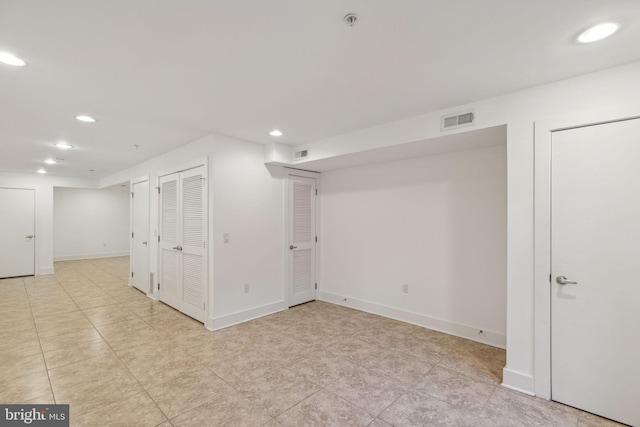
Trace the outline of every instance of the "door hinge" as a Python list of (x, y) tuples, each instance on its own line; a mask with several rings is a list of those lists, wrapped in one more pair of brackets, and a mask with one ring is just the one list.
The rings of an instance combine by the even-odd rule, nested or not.
[(156, 187), (158, 194), (160, 194), (160, 187)]
[(549, 274), (549, 281), (551, 284), (552, 280), (552, 276), (553, 275)]
[(158, 290), (160, 290), (160, 283), (158, 283)]
[(131, 238), (134, 238), (134, 232), (131, 233)]
[(316, 188), (315, 193), (316, 197), (318, 195), (318, 191)]
[(315, 241), (317, 244), (318, 240), (318, 238), (316, 235), (315, 237)]
[(135, 193), (131, 192), (131, 197), (134, 198), (134, 194)]
[(131, 275), (132, 279), (134, 277), (134, 273), (132, 270)]
[(317, 291), (318, 285), (317, 287), (317, 283), (315, 283), (315, 288)]
[(160, 242), (160, 234), (158, 237), (158, 242)]

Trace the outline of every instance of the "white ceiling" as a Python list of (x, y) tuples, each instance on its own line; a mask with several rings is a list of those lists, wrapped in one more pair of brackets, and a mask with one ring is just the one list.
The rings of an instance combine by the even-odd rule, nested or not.
[[(481, 0), (430, 1), (420, 0), (187, 0), (0, 0), (0, 51), (9, 51), (28, 61), (28, 67), (14, 68), (0, 64), (0, 171), (34, 172), (49, 155), (66, 158), (62, 164), (46, 168), (53, 174), (97, 179), (214, 132), (261, 143), (275, 140), (290, 144), (302, 144), (360, 129), (618, 65), (640, 60), (640, 0)], [(577, 45), (573, 39), (580, 30), (607, 19), (623, 23), (622, 30), (611, 38), (591, 45)], [(62, 138), (77, 147), (71, 151), (57, 154), (52, 144)], [(356, 27), (346, 27), (341, 18), (350, 11), (361, 17)], [(79, 114), (91, 114), (99, 120), (94, 124), (80, 123), (73, 118)], [(278, 140), (267, 134), (274, 127), (286, 133)]]

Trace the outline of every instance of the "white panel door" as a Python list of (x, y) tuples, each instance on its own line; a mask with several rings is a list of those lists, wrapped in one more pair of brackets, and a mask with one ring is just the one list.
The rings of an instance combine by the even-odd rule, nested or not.
[(35, 190), (0, 188), (0, 278), (35, 275)]
[(316, 184), (315, 179), (293, 176), (289, 176), (289, 276), (290, 296), (289, 305), (292, 306), (316, 299), (316, 221), (315, 215), (316, 207)]
[(199, 321), (204, 322), (206, 315), (205, 304), (207, 296), (206, 261), (206, 236), (207, 204), (205, 167), (199, 167), (160, 178), (160, 258), (159, 299)]
[(132, 228), (131, 251), (131, 259), (132, 285), (144, 293), (150, 292), (149, 269), (149, 183), (147, 179), (146, 181), (134, 182), (131, 187), (132, 199)]
[(159, 220), (160, 226), (159, 253), (159, 300), (180, 310), (180, 279), (181, 275), (180, 266), (179, 240), (180, 236), (179, 231), (179, 173), (168, 175), (160, 178), (160, 199)]
[(629, 425), (640, 426), (640, 341), (638, 337), (640, 325), (640, 119), (635, 119), (555, 132), (552, 136), (551, 209), (551, 224), (552, 388), (552, 399)]

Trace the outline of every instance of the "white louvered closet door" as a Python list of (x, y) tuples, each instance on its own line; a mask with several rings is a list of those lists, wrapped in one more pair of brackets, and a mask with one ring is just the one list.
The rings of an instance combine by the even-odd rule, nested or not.
[(206, 317), (205, 304), (207, 294), (206, 265), (206, 239), (207, 203), (205, 179), (205, 167), (203, 166), (160, 178), (160, 184), (160, 221), (161, 225), (159, 299), (199, 321), (204, 322)]
[(179, 246), (180, 242), (179, 235), (179, 183), (180, 173), (160, 177), (160, 237), (159, 248), (160, 252), (159, 261), (159, 299), (167, 304), (179, 309), (180, 281), (180, 257)]
[(206, 218), (204, 166), (180, 173), (181, 185), (181, 252), (182, 261), (181, 276), (181, 295), (182, 311), (194, 318), (203, 322), (205, 321), (205, 309), (206, 289), (205, 264), (206, 260), (205, 251), (205, 224)]
[(289, 181), (289, 268), (290, 306), (296, 305), (316, 299), (315, 271), (316, 263), (316, 220), (315, 216), (316, 206), (316, 184), (315, 179), (290, 176)]

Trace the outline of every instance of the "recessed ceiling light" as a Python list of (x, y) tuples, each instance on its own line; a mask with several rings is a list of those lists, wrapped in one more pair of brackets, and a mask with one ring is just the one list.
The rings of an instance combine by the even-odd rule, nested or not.
[(46, 159), (44, 162), (44, 163), (52, 165), (57, 163), (58, 162), (54, 159)]
[(620, 26), (616, 23), (609, 22), (596, 25), (586, 30), (579, 35), (577, 39), (579, 43), (589, 43), (601, 40), (612, 35), (618, 30)]
[(41, 170), (40, 168), (37, 172), (41, 174), (46, 174), (47, 172), (46, 170), (41, 168)]
[(283, 135), (284, 134), (280, 131), (281, 130), (275, 129), (268, 133), (272, 136), (277, 137), (278, 137)]
[(4, 64), (13, 66), (17, 66), (21, 67), (26, 65), (25, 61), (19, 58), (14, 55), (7, 52), (0, 52), (0, 62), (4, 63)]
[(56, 146), (56, 147), (64, 150), (73, 148), (75, 147), (71, 145), (66, 143), (67, 142), (60, 142), (53, 145)]
[(76, 119), (83, 122), (92, 123), (96, 122), (96, 119), (90, 116), (86, 115), (79, 115), (75, 117), (77, 118)]

